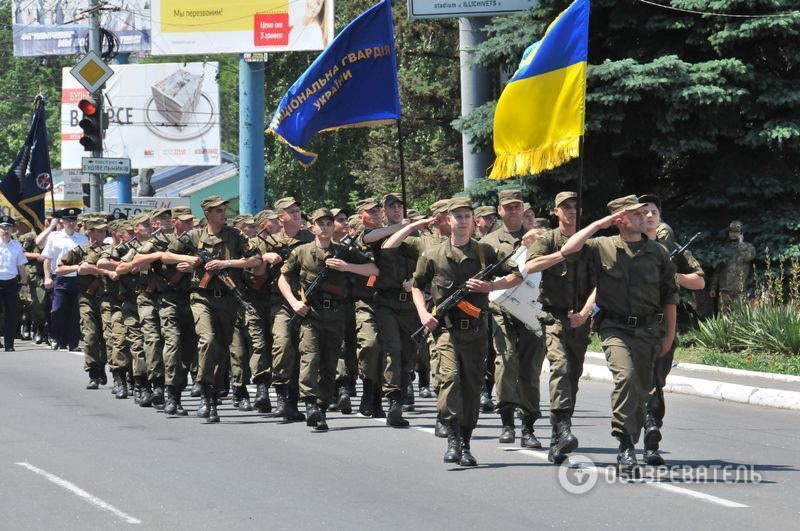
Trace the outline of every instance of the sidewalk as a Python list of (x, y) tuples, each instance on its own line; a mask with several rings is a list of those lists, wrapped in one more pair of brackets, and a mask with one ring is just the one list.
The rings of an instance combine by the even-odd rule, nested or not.
[[(678, 363), (668, 376), (665, 391), (754, 405), (800, 411), (800, 377), (749, 371), (685, 363)], [(590, 351), (586, 356), (582, 378), (603, 381), (612, 382), (612, 375), (606, 366), (604, 354)]]

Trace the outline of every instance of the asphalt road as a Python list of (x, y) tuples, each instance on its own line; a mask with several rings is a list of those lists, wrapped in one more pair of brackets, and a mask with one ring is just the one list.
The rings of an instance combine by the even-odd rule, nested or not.
[[(800, 413), (669, 394), (663, 447), (672, 470), (645, 471), (650, 478), (640, 482), (621, 482), (605, 472), (615, 461), (616, 445), (609, 433), (609, 384), (583, 380), (573, 430), (582, 443), (578, 452), (592, 462), (574, 456), (571, 470), (547, 464), (546, 451), (530, 451), (498, 443), (499, 419), (496, 415), (482, 416), (472, 449), (481, 466), (470, 470), (442, 463), (445, 441), (434, 437), (435, 400), (417, 400), (417, 412), (408, 414), (412, 429), (390, 429), (377, 420), (331, 413), (329, 433), (315, 433), (303, 423), (284, 425), (266, 415), (233, 411), (228, 399), (220, 409), (221, 424), (209, 425), (194, 417), (168, 418), (154, 410), (136, 407), (132, 399), (116, 401), (107, 389), (87, 392), (80, 354), (39, 349), (20, 342), (15, 353), (0, 353), (0, 529), (321, 529), (506, 529), (526, 527), (639, 529), (800, 528), (800, 451)], [(550, 430), (540, 420), (538, 434), (546, 447)], [(596, 483), (583, 495), (567, 492), (589, 486)], [(184, 398), (185, 405), (193, 410), (197, 399)]]

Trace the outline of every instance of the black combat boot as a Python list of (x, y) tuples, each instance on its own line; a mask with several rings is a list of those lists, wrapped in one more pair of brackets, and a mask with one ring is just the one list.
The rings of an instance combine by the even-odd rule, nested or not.
[(26, 321), (21, 324), (20, 337), (21, 340), (26, 340), (26, 341), (31, 339), (31, 323)]
[(239, 394), (239, 399), (238, 410), (244, 412), (252, 411), (253, 409), (252, 405), (251, 405), (249, 392), (246, 386), (242, 385), (238, 390)]
[(370, 379), (363, 379), (363, 388), (359, 408), (359, 412), (362, 416), (371, 417), (373, 409), (373, 385)]
[(552, 431), (550, 445), (548, 455), (548, 461), (557, 465), (562, 464), (567, 458), (567, 454), (562, 454), (558, 452), (558, 437), (557, 430), (556, 426), (552, 426)]
[(272, 410), (272, 405), (270, 400), (267, 383), (260, 381), (257, 384), (257, 392), (252, 406), (260, 413), (270, 413)]
[(209, 418), (210, 410), (211, 393), (209, 384), (199, 384), (200, 389), (201, 393), (200, 396), (200, 400), (196, 412), (196, 416), (200, 418)]
[(189, 414), (186, 410), (182, 405), (181, 401), (181, 397), (184, 387), (177, 387), (177, 385), (174, 389), (174, 396), (176, 403), (176, 410), (175, 415), (180, 416), (186, 416)]
[(542, 448), (542, 444), (535, 435), (533, 425), (535, 421), (534, 417), (531, 415), (523, 414), (521, 418), (522, 422), (522, 435), (520, 445), (523, 448), (528, 448), (537, 449)]
[(299, 390), (294, 387), (287, 387), (287, 393), (286, 408), (284, 418), (287, 422), (300, 422), (306, 419), (305, 415), (298, 410)]
[(125, 399), (128, 397), (128, 393), (127, 384), (125, 380), (125, 371), (114, 371), (113, 376), (116, 386), (117, 392), (116, 390), (115, 397), (117, 399)]
[(419, 373), (419, 380), (418, 384), (419, 388), (419, 394), (420, 398), (431, 398), (432, 394), (430, 388), (430, 373), (426, 371)]
[(199, 382), (195, 381), (194, 382), (191, 389), (190, 394), (191, 397), (196, 398), (200, 397), (202, 394), (201, 384)]
[(149, 381), (145, 381), (143, 384), (142, 389), (139, 405), (141, 407), (151, 407), (153, 395), (151, 385)]
[(578, 439), (571, 432), (571, 421), (568, 414), (560, 413), (556, 415), (557, 422), (554, 427), (557, 437), (557, 452), (560, 454), (569, 454), (578, 448)]
[(481, 391), (480, 404), (480, 408), (481, 412), (486, 413), (490, 413), (494, 411), (495, 405), (492, 399), (491, 394), (488, 389), (485, 383)]
[(153, 382), (153, 396), (152, 401), (153, 407), (157, 410), (163, 410), (165, 405), (164, 386), (164, 381), (162, 377)]
[(317, 422), (315, 427), (314, 427), (316, 431), (328, 431), (328, 427), (326, 415), (327, 406), (323, 405), (319, 408), (320, 412), (319, 417), (319, 421)]
[(218, 393), (215, 392), (211, 386), (207, 386), (208, 390), (208, 394), (209, 412), (207, 419), (207, 423), (220, 423), (220, 417), (218, 416), (217, 409)]
[(306, 409), (306, 422), (307, 426), (312, 427), (316, 427), (321, 417), (321, 411), (316, 402), (316, 397), (305, 397)]
[(276, 406), (274, 412), (274, 417), (285, 417), (285, 413), (287, 398), (287, 385), (275, 385), (276, 399)]
[(658, 448), (658, 443), (661, 441), (662, 437), (656, 418), (651, 414), (647, 414), (645, 424), (643, 441), (646, 449), (650, 447)]
[(644, 459), (647, 464), (653, 466), (661, 466), (665, 465), (665, 461), (659, 450), (659, 444), (662, 438), (662, 435), (656, 419), (652, 414), (647, 414), (644, 432)]
[(513, 443), (515, 440), (514, 413), (514, 408), (509, 406), (501, 409), (499, 413), (502, 421), (502, 430), (499, 439), (499, 443)]
[(437, 414), (435, 425), (435, 429), (434, 433), (435, 437), (440, 438), (448, 438), (448, 429), (446, 425), (442, 422), (439, 415)]
[(337, 401), (337, 407), (342, 413), (347, 415), (352, 414), (352, 405), (350, 395), (347, 387), (343, 385), (339, 390)]
[(632, 438), (629, 436), (618, 437), (619, 443), (619, 452), (617, 458), (617, 470), (620, 477), (629, 478), (636, 478), (639, 471), (637, 459), (635, 453), (635, 447)]
[(470, 442), (473, 429), (471, 428), (461, 428), (462, 433), (461, 456), (459, 462), (459, 466), (470, 467), (477, 466), (478, 464), (476, 460), (471, 453), (470, 448)]
[(414, 405), (415, 401), (413, 383), (414, 382), (410, 381), (407, 386), (403, 395), (402, 400), (402, 410), (408, 412), (413, 412), (415, 409)]
[(461, 459), (462, 446), (461, 429), (456, 419), (454, 419), (449, 423), (447, 425), (448, 432), (447, 439), (447, 449), (443, 456), (443, 462), (448, 463), (459, 463)]
[(391, 427), (409, 427), (409, 421), (403, 418), (403, 406), (397, 399), (396, 393), (395, 395), (389, 397), (389, 408), (386, 420), (386, 424)]
[(176, 415), (177, 411), (177, 401), (175, 397), (175, 390), (174, 386), (167, 385), (165, 391), (165, 398), (164, 413), (171, 416)]
[(376, 385), (373, 387), (372, 400), (372, 418), (386, 418), (386, 414), (383, 408), (382, 398), (382, 390), (380, 385)]
[(128, 394), (133, 396), (134, 392), (134, 381), (132, 372), (128, 371), (125, 375), (125, 381), (127, 385), (128, 389)]
[(143, 388), (146, 381), (146, 377), (142, 376), (136, 376), (133, 378), (134, 382), (134, 403), (138, 406), (140, 403), (142, 398)]
[[(98, 376), (100, 385), (107, 385), (108, 381), (107, 379), (107, 375), (105, 369), (105, 365), (101, 365), (103, 366), (98, 367)], [(72, 351), (76, 351), (78, 350), (74, 350)]]
[(89, 382), (86, 386), (86, 390), (95, 390), (99, 389), (100, 383), (98, 372), (99, 372), (97, 368), (91, 367), (88, 372), (89, 378)]
[(112, 385), (110, 389), (110, 391), (112, 395), (116, 395), (119, 385), (119, 381), (116, 375), (115, 371), (112, 371)]
[(46, 335), (43, 330), (43, 326), (37, 325), (35, 328), (35, 332), (33, 336), (33, 341), (34, 339), (35, 344), (42, 344), (45, 340)]

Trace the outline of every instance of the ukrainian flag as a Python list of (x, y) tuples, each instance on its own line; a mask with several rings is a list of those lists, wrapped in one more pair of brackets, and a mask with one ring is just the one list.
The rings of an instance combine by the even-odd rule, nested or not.
[(531, 45), (524, 53), (519, 67), (498, 101), (494, 119), (494, 143), (496, 158), (490, 179), (505, 179), (517, 175), (535, 174), (554, 168), (579, 155), (579, 141), (584, 132), (585, 99), (588, 44), (589, 0), (576, 0), (551, 23), (542, 40)]

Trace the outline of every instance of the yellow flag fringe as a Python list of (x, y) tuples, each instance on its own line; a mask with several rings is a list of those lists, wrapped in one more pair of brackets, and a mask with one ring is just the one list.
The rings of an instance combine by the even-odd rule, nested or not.
[(556, 142), (518, 153), (497, 155), (489, 178), (496, 180), (506, 179), (516, 176), (534, 175), (554, 168), (580, 155), (580, 136), (561, 140)]

